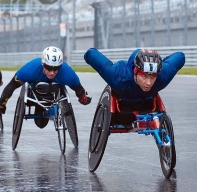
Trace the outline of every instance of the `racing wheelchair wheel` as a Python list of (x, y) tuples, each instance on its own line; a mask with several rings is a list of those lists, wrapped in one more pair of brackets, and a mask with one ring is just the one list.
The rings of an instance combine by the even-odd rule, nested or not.
[(17, 102), (15, 112), (13, 126), (12, 144), (12, 148), (14, 151), (17, 146), (19, 139), (22, 127), (23, 120), (25, 112), (25, 106), (24, 99), (23, 97), (19, 97)]
[(110, 90), (108, 85), (103, 92), (95, 113), (91, 129), (89, 141), (89, 148), (88, 155), (89, 165), (89, 169), (91, 172), (95, 171), (98, 167), (100, 163), (104, 153), (108, 139), (110, 128), (111, 117), (110, 108), (110, 94), (111, 96)]
[(62, 108), (62, 112), (61, 112), (63, 120), (63, 124), (66, 129), (68, 129), (68, 132), (70, 136), (72, 142), (75, 148), (79, 147), (78, 146), (78, 138), (77, 127), (75, 118), (73, 109), (71, 103), (67, 103), (69, 102), (66, 100), (65, 101), (61, 101)]
[(57, 127), (58, 138), (60, 149), (62, 154), (64, 154), (66, 149), (66, 128), (62, 114), (64, 113), (62, 112), (63, 106), (61, 101), (58, 105), (58, 113), (56, 121)]
[[(171, 145), (168, 145), (163, 147), (159, 147), (159, 152), (160, 162), (163, 173), (166, 178), (168, 178), (171, 176), (174, 166), (175, 168), (176, 162), (176, 152), (175, 148), (174, 135), (172, 122), (170, 117), (165, 111), (160, 120), (160, 130), (164, 129), (169, 137), (170, 137), (171, 143)], [(162, 142), (166, 143), (165, 140), (165, 133), (161, 132), (161, 138)]]
[(3, 133), (3, 128), (4, 128), (2, 115), (0, 112), (0, 132)]

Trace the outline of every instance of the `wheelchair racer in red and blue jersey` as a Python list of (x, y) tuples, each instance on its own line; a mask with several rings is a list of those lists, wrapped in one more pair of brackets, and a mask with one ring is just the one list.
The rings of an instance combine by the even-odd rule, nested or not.
[[(176, 74), (184, 65), (185, 61), (185, 57), (184, 53), (180, 52), (176, 52), (166, 57), (162, 60), (160, 56), (157, 51), (149, 49), (138, 49), (133, 52), (130, 56), (128, 60), (120, 60), (114, 63), (105, 56), (95, 48), (89, 48), (84, 55), (85, 62), (95, 69), (111, 88), (111, 93), (118, 101), (118, 108), (122, 113), (115, 113), (116, 124), (118, 124), (126, 126), (131, 124), (135, 119), (137, 114), (142, 113), (147, 113), (159, 111), (164, 110), (164, 106), (158, 94), (158, 92), (165, 88), (171, 81)], [(130, 112), (134, 112), (131, 117)], [(156, 102), (159, 102), (157, 106)]]
[[(6, 104), (8, 100), (12, 95), (15, 89), (19, 87), (26, 82), (31, 83), (48, 82), (46, 83), (55, 82), (61, 86), (68, 86), (75, 91), (78, 100), (81, 104), (86, 105), (91, 102), (91, 97), (89, 97), (87, 93), (81, 84), (79, 78), (72, 68), (65, 62), (63, 60), (63, 55), (62, 51), (58, 48), (53, 46), (49, 46), (43, 50), (42, 58), (36, 58), (28, 62), (17, 71), (14, 76), (4, 89), (1, 96), (0, 101), (0, 112), (5, 114), (6, 108)], [(47, 125), (49, 118), (40, 118), (34, 119), (37, 126), (41, 128), (45, 127)], [(39, 110), (42, 115), (42, 110), (39, 106), (35, 108), (35, 113), (39, 112)]]
[(105, 56), (95, 48), (89, 48), (84, 55), (85, 62), (93, 67), (100, 75), (112, 89), (118, 98), (125, 98), (129, 100), (142, 99), (155, 95), (169, 84), (179, 70), (184, 66), (185, 62), (185, 57), (184, 53), (180, 52), (176, 52), (166, 57), (162, 60), (160, 56), (157, 51), (150, 49), (136, 49), (130, 56), (128, 60), (120, 60), (114, 63)]

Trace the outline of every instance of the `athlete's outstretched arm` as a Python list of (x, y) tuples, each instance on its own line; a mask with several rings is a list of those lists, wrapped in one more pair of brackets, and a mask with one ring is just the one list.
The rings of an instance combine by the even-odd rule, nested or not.
[(169, 84), (170, 82), (174, 77), (179, 70), (184, 66), (185, 62), (185, 56), (183, 52), (176, 52), (166, 57), (162, 60), (162, 68), (158, 76), (162, 81), (165, 86)]
[(113, 85), (114, 81), (113, 79), (114, 77), (115, 72), (115, 68), (113, 64), (109, 59), (96, 49), (94, 48), (89, 48), (84, 55), (84, 60), (85, 58), (86, 63), (93, 67), (100, 75), (109, 85)]

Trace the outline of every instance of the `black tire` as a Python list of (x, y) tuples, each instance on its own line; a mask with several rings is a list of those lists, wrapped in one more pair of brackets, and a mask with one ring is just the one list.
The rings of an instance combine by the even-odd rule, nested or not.
[(108, 85), (104, 90), (100, 98), (99, 103), (96, 110), (93, 121), (90, 134), (89, 143), (88, 157), (89, 165), (89, 169), (91, 172), (95, 171), (98, 167), (102, 159), (107, 143), (110, 130), (111, 116), (110, 107), (111, 93), (110, 88)]
[(17, 102), (15, 112), (13, 126), (12, 144), (12, 149), (15, 150), (17, 146), (19, 139), (22, 127), (23, 120), (25, 112), (25, 106), (24, 99), (23, 97), (19, 97)]
[(56, 120), (57, 126), (58, 138), (60, 149), (62, 154), (64, 154), (66, 149), (66, 129), (64, 121), (64, 117), (62, 115), (62, 111), (63, 105), (62, 107), (62, 102), (60, 102), (58, 108), (58, 116)]
[[(167, 134), (170, 138), (171, 140), (171, 144), (170, 146), (160, 147), (159, 146), (159, 150), (160, 162), (163, 173), (166, 178), (168, 178), (171, 176), (174, 166), (175, 168), (176, 162), (176, 152), (175, 148), (174, 135), (172, 122), (170, 117), (165, 111), (160, 120), (160, 130), (165, 129), (165, 130)], [(164, 143), (165, 141), (165, 133), (161, 133), (160, 131), (161, 139)]]
[(64, 127), (68, 129), (68, 132), (70, 136), (72, 142), (75, 148), (78, 148), (78, 135), (76, 122), (73, 109), (71, 103), (68, 103), (67, 100), (61, 102), (63, 107), (62, 112), (63, 116), (64, 120), (63, 119)]
[(1, 112), (0, 114), (0, 133), (3, 133), (3, 129), (4, 127), (3, 122), (3, 118)]
[(66, 149), (66, 132), (64, 128), (58, 128), (57, 133), (58, 131), (58, 138), (60, 149), (62, 154), (64, 154)]

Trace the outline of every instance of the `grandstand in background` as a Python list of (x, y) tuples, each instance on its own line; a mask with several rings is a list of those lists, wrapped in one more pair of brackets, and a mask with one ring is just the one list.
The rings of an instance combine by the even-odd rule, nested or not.
[[(4, 52), (11, 51), (20, 51), (29, 50), (27, 51), (41, 50), (46, 45), (50, 43), (56, 44), (59, 37), (59, 21), (66, 23), (70, 42), (69, 46), (72, 51), (74, 41), (76, 45), (74, 49), (85, 49), (94, 46), (98, 48), (121, 48), (145, 46), (168, 46), (191, 45), (197, 45), (197, 40), (195, 37), (196, 32), (197, 14), (197, 0), (191, 0), (117, 0), (75, 0), (75, 10), (73, 13), (73, 4), (74, 0), (61, 0), (61, 8), (59, 2), (50, 5), (42, 4), (37, 0), (29, 0), (27, 4), (23, 5), (19, 4), (1, 4), (0, 7), (0, 51)], [(37, 42), (41, 42), (41, 46), (36, 46)], [(66, 42), (60, 42), (64, 44)], [(73, 23), (73, 18), (75, 22)]]

